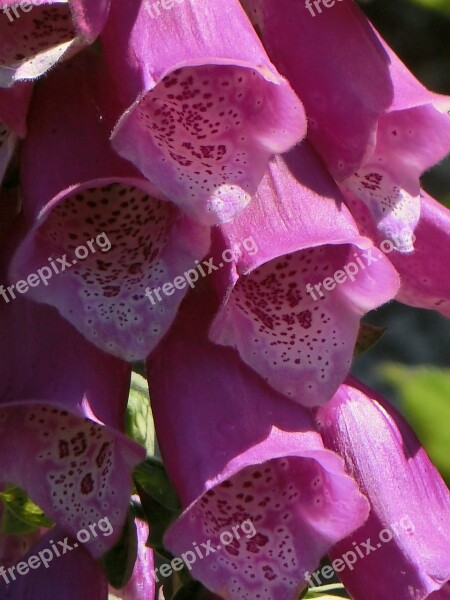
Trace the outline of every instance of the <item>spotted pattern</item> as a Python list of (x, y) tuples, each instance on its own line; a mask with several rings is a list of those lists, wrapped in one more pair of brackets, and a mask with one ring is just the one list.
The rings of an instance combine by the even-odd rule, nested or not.
[[(116, 330), (135, 332), (138, 342), (144, 344), (148, 335), (160, 335), (160, 327), (157, 322), (158, 313), (164, 310), (164, 303), (153, 305), (145, 295), (146, 287), (154, 288), (168, 280), (167, 267), (161, 254), (169, 239), (172, 223), (177, 211), (170, 203), (156, 200), (136, 187), (115, 183), (99, 188), (90, 188), (66, 199), (53, 210), (39, 232), (54, 248), (54, 257), (68, 252), (69, 262), (78, 261), (70, 270), (70, 278), (76, 282), (77, 293), (85, 315), (85, 324), (94, 339), (98, 336), (100, 327), (106, 338), (107, 349), (112, 351), (116, 349), (114, 334)], [(95, 253), (89, 252), (87, 260), (77, 261), (75, 251), (80, 245), (86, 248), (88, 240), (92, 240)], [(95, 239), (104, 232), (111, 245), (110, 251), (102, 252)], [(155, 320), (149, 331), (145, 331), (143, 314), (154, 314)], [(108, 246), (103, 239), (103, 247), (106, 251)]]
[(14, 18), (14, 13), (11, 9), (12, 22), (4, 14), (0, 20), (0, 66), (7, 67), (16, 67), (25, 62), (31, 66), (38, 55), (55, 47), (76, 38), (77, 33), (73, 25), (69, 4), (59, 4), (55, 5), (43, 4), (34, 6), (31, 11), (25, 12), (18, 8), (19, 18)]
[[(124, 447), (119, 447), (115, 436), (106, 428), (56, 407), (41, 405), (29, 406), (21, 412), (21, 444), (26, 439), (35, 452), (29, 459), (32, 473), (20, 472), (21, 481), (11, 481), (26, 489), (31, 498), (46, 512), (49, 518), (61, 525), (65, 525), (73, 535), (106, 516), (110, 517), (112, 526), (119, 531), (124, 519), (123, 495), (130, 493), (125, 488), (131, 484), (130, 475), (126, 473), (125, 464), (129, 457)], [(0, 431), (2, 436), (8, 437), (7, 429), (13, 425), (17, 427), (17, 412), (6, 409), (0, 411)], [(111, 538), (100, 536), (94, 540), (98, 554), (108, 549)], [(116, 491), (118, 484), (122, 485), (121, 492)]]
[(155, 171), (169, 170), (170, 174), (184, 191), (184, 195), (196, 203), (199, 196), (210, 196), (209, 211), (224, 211), (225, 201), (235, 207), (249, 203), (253, 182), (249, 180), (248, 168), (251, 150), (250, 125), (261, 118), (268, 83), (254, 70), (230, 66), (213, 67), (179, 68), (167, 76), (152, 91), (145, 95), (137, 107), (137, 118), (141, 125), (151, 137), (156, 153), (156, 160), (149, 166)]
[[(315, 301), (306, 289), (306, 285), (320, 283), (349, 261), (350, 246), (336, 246), (311, 249), (287, 255), (264, 264), (249, 275), (241, 277), (234, 288), (226, 309), (229, 319), (237, 319), (234, 329), (239, 329), (242, 318), (252, 330), (243, 341), (247, 346), (246, 355), (253, 367), (262, 358), (267, 366), (262, 369), (262, 374), (268, 382), (273, 383), (270, 372), (284, 367), (302, 374), (307, 391), (313, 393), (319, 384), (329, 380), (335, 369), (335, 356), (345, 348), (350, 349), (351, 341), (341, 335), (338, 321), (333, 313), (334, 302), (338, 302), (336, 292), (325, 292), (322, 298), (317, 291)], [(290, 397), (298, 396), (299, 388), (286, 383), (282, 391)]]
[[(330, 502), (330, 494), (325, 476), (319, 464), (311, 459), (284, 458), (270, 461), (258, 468), (250, 467), (206, 493), (192, 510), (191, 522), (195, 522), (201, 532), (195, 539), (211, 539), (214, 547), (222, 546), (208, 565), (209, 575), (202, 574), (202, 580), (208, 585), (220, 581), (229, 587), (227, 597), (231, 600), (277, 600), (295, 595), (302, 583), (305, 549), (304, 527), (307, 522), (319, 520)], [(233, 533), (234, 526), (237, 534), (220, 536), (224, 532)]]
[(349, 190), (359, 199), (365, 203), (371, 212), (381, 231), (386, 235), (387, 239), (394, 241), (398, 250), (402, 252), (410, 252), (414, 249), (413, 238), (414, 229), (418, 222), (420, 215), (420, 197), (411, 195), (399, 186), (395, 184), (389, 175), (377, 167), (373, 168), (367, 167), (356, 172), (343, 183), (343, 191)]

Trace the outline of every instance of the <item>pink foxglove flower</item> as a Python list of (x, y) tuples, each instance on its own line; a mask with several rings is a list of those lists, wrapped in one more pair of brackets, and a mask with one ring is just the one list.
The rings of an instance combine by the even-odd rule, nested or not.
[(110, 17), (102, 38), (105, 55), (115, 78), (124, 111), (112, 135), (113, 146), (123, 156), (135, 164), (149, 180), (159, 187), (166, 196), (196, 218), (208, 223), (230, 220), (249, 203), (263, 175), (270, 156), (287, 150), (302, 139), (307, 127), (301, 103), (286, 80), (280, 76), (268, 59), (265, 51), (237, 0), (210, 0), (203, 2), (188, 0), (174, 4), (170, 10), (156, 11), (150, 2), (137, 0), (113, 2)]
[(378, 600), (382, 598), (394, 598), (398, 600), (447, 600), (450, 596), (450, 494), (445, 484), (407, 423), (387, 402), (357, 381), (349, 380), (348, 384), (342, 385), (332, 400), (318, 411), (317, 421), (326, 446), (337, 452), (344, 458), (348, 473), (355, 478), (371, 505), (369, 518), (360, 529), (334, 547), (331, 553), (333, 559), (342, 558), (347, 552), (348, 562), (339, 575), (354, 600)]
[(352, 359), (361, 317), (366, 313), (393, 298), (398, 291), (398, 276), (386, 257), (368, 239), (361, 236), (334, 182), (306, 142), (284, 157), (273, 160), (252, 204), (230, 224), (221, 225), (216, 242), (220, 250), (238, 247), (251, 231), (256, 251), (251, 254), (245, 253), (218, 273), (219, 286), (224, 299), (211, 329), (211, 341), (236, 348), (242, 359), (260, 374), (275, 389), (306, 406), (319, 405), (329, 400), (347, 374)]
[[(30, 225), (28, 234), (18, 249), (10, 275), (11, 281), (17, 281), (44, 267), (51, 273), (48, 282), (29, 289), (28, 297), (54, 306), (91, 342), (108, 352), (130, 361), (146, 357), (170, 326), (187, 287), (177, 290), (160, 305), (151, 302), (145, 292), (163, 285), (194, 266), (194, 261), (203, 257), (210, 245), (210, 229), (192, 221), (137, 172), (129, 163), (115, 155), (108, 144), (109, 107), (113, 104), (114, 90), (103, 86), (102, 74), (95, 56), (86, 54), (52, 72), (36, 91), (29, 118), (29, 133), (22, 149), (22, 176), (24, 211)], [(59, 272), (52, 275), (53, 263)]]
[(307, 410), (283, 398), (243, 363), (235, 351), (215, 345), (207, 340), (207, 327), (212, 314), (208, 289), (195, 290), (181, 309), (176, 324), (148, 360), (148, 371), (155, 424), (163, 458), (184, 507), (183, 515), (170, 527), (165, 537), (166, 547), (178, 557), (187, 552), (193, 576), (218, 595), (229, 600), (253, 600), (258, 597), (267, 600), (297, 600), (299, 591), (305, 586), (304, 572), (316, 567), (322, 556), (337, 541), (361, 525), (367, 517), (367, 505), (352, 479), (344, 474), (341, 462), (335, 454), (325, 449)]
[[(304, 3), (296, 0), (242, 0), (257, 27), (269, 56), (280, 68), (304, 103), (309, 123), (309, 137), (346, 195), (367, 205), (384, 238), (392, 239), (400, 237), (399, 252), (413, 251), (412, 234), (420, 216), (420, 194), (419, 175), (450, 152), (450, 98), (429, 92), (419, 83), (377, 33), (353, 0), (340, 0), (330, 9), (324, 9), (322, 14), (310, 15)], [(314, 3), (306, 2), (307, 6), (314, 11)]]

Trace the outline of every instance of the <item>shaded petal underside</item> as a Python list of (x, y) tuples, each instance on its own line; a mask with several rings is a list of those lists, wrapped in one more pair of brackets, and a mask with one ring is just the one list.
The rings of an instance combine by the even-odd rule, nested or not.
[[(17, 81), (34, 79), (42, 75), (57, 63), (61, 58), (70, 56), (95, 39), (106, 17), (109, 3), (105, 0), (84, 0), (45, 0), (35, 5), (31, 2), (31, 9), (25, 11), (16, 3), (11, 0), (1, 0), (0, 10), (9, 9), (9, 16), (5, 13), (0, 20), (0, 87), (9, 87)], [(94, 20), (89, 23), (90, 16)]]

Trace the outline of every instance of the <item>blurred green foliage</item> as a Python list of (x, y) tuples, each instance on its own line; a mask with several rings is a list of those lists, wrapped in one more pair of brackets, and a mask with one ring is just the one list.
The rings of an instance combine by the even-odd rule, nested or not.
[(398, 364), (386, 364), (381, 369), (381, 373), (387, 383), (394, 387), (401, 400), (400, 409), (410, 423), (430, 457), (446, 481), (450, 484), (450, 457), (449, 446), (450, 436), (449, 432), (450, 414), (450, 369), (441, 369), (430, 367), (409, 367)]
[(450, 4), (449, 0), (410, 0), (415, 4), (422, 6), (425, 8), (440, 11), (450, 15)]

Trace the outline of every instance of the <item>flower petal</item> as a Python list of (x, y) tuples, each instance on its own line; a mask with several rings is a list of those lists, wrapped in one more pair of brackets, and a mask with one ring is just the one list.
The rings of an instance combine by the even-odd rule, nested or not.
[(212, 556), (204, 556), (192, 565), (192, 574), (212, 591), (231, 600), (251, 600), (255, 598), (295, 600), (305, 583), (304, 572), (314, 567), (333, 542), (359, 526), (367, 516), (366, 503), (351, 479), (343, 474), (341, 463), (333, 453), (325, 450), (317, 433), (311, 429), (311, 418), (306, 410), (286, 400), (270, 388), (242, 362), (233, 350), (213, 345), (207, 341), (206, 330), (212, 311), (205, 289), (191, 295), (181, 309), (176, 324), (148, 360), (150, 390), (157, 433), (165, 463), (185, 509), (181, 517), (171, 526), (165, 537), (165, 545), (177, 555), (192, 549), (194, 540), (200, 551), (209, 541), (216, 550)]
[(343, 456), (349, 474), (355, 478), (371, 504), (371, 512), (367, 521), (358, 531), (335, 546), (331, 553), (332, 558), (342, 557), (345, 552), (354, 551), (355, 547), (364, 548), (361, 542), (372, 541), (372, 549), (354, 562), (351, 569), (346, 568), (338, 574), (354, 600), (375, 600), (386, 597), (407, 600), (444, 599), (450, 583), (449, 523), (450, 493), (407, 423), (387, 402), (353, 379), (341, 387), (331, 402), (318, 410), (317, 420), (326, 445)]
[(154, 5), (136, 0), (126, 4), (119, 2), (113, 4), (109, 21), (102, 38), (106, 56), (120, 89), (124, 112), (112, 135), (113, 145), (120, 154), (132, 162), (169, 198), (193, 216), (208, 224), (230, 220), (248, 204), (257, 187), (271, 154), (285, 151), (301, 140), (307, 128), (302, 106), (286, 80), (281, 77), (268, 60), (263, 48), (237, 0), (210, 0), (207, 5), (192, 2), (179, 4), (154, 17)]
[[(24, 279), (43, 268), (51, 273), (52, 280), (29, 289), (29, 298), (52, 305), (95, 345), (129, 361), (144, 358), (168, 329), (186, 290), (178, 289), (158, 305), (146, 296), (146, 290), (162, 286), (193, 266), (194, 261), (205, 255), (210, 243), (210, 228), (196, 224), (183, 214), (125, 161), (115, 156), (110, 148), (107, 135), (109, 116), (102, 108), (106, 89), (96, 89), (96, 58), (87, 54), (51, 73), (37, 90), (30, 116), (30, 132), (23, 145), (22, 162), (24, 210), (32, 224), (12, 263), (11, 280)], [(56, 257), (67, 257), (65, 265)]]
[(41, 507), (45, 514), (72, 535), (98, 521), (106, 515), (110, 518), (113, 531), (109, 538), (99, 537), (92, 540), (89, 549), (94, 557), (98, 557), (111, 548), (119, 539), (131, 492), (131, 473), (133, 466), (143, 459), (142, 452), (133, 442), (113, 429), (101, 426), (94, 421), (69, 412), (53, 404), (38, 402), (21, 401), (12, 404), (1, 402), (0, 407), (0, 462), (2, 482), (10, 482), (26, 490), (32, 500)]
[[(436, 310), (445, 316), (450, 317), (450, 279), (444, 266), (450, 262), (450, 211), (422, 190), (421, 195), (421, 216), (415, 233), (414, 252), (407, 254), (396, 253), (394, 248), (385, 243), (383, 247), (399, 274), (401, 283), (396, 299), (401, 302), (416, 307)], [(383, 244), (382, 237), (374, 226), (367, 208), (354, 200), (350, 208), (354, 216), (363, 232), (374, 240), (378, 245)]]
[(118, 590), (111, 587), (110, 590), (114, 597), (124, 600), (140, 600), (149, 599), (153, 600), (155, 593), (155, 580), (153, 574), (154, 563), (153, 558), (153, 550), (146, 545), (149, 533), (149, 526), (144, 522), (136, 519), (138, 550), (138, 554), (131, 578), (125, 587)]
[(0, 21), (0, 87), (11, 87), (15, 82), (35, 79), (42, 75), (62, 59), (70, 57), (84, 47), (92, 43), (100, 32), (106, 20), (109, 8), (109, 0), (42, 0), (38, 3), (29, 3), (26, 11), (22, 6), (28, 3), (17, 4), (11, 0), (0, 0), (0, 9), (4, 13)]
[[(93, 600), (107, 600), (108, 596), (107, 582), (100, 563), (94, 560), (82, 546), (74, 548), (75, 540), (66, 538), (66, 532), (60, 528), (56, 527), (43, 535), (37, 544), (23, 557), (22, 561), (27, 561), (33, 557), (38, 558), (41, 552), (49, 561), (46, 569), (40, 557), (38, 566), (34, 566), (22, 575), (13, 571), (14, 579), (7, 573), (8, 585), (4, 579), (0, 580), (0, 596), (5, 600), (40, 600), (53, 597), (69, 600), (79, 600), (84, 597)], [(54, 555), (50, 563), (49, 551), (53, 554), (52, 546), (56, 547), (61, 556)], [(36, 565), (36, 559), (31, 564)], [(68, 543), (71, 550), (66, 547)]]
[[(273, 388), (307, 406), (315, 406), (328, 401), (345, 377), (350, 365), (362, 315), (394, 297), (398, 289), (398, 276), (384, 255), (373, 247), (367, 238), (361, 237), (335, 185), (311, 149), (305, 144), (291, 152), (286, 159), (274, 159), (252, 205), (232, 223), (220, 227), (221, 238), (217, 239), (218, 253), (225, 248), (235, 248), (251, 230), (257, 252), (250, 256), (243, 252), (236, 265), (230, 264), (227, 280), (221, 272), (221, 289), (225, 296), (224, 301), (211, 329), (211, 338), (214, 342), (235, 347), (242, 359), (266, 379)], [(342, 276), (338, 284), (334, 277), (339, 271)]]

